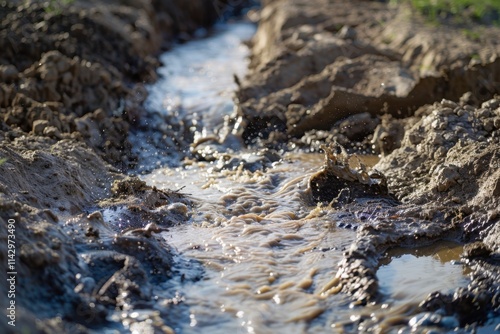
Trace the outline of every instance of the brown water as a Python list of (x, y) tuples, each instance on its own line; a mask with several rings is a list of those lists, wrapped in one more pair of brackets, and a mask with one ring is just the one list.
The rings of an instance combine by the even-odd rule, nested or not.
[(228, 171), (214, 172), (211, 164), (199, 163), (184, 169), (161, 169), (145, 177), (146, 182), (161, 188), (182, 189), (197, 203), (190, 224), (175, 227), (163, 234), (166, 240), (184, 256), (200, 263), (204, 271), (201, 280), (195, 283), (179, 284), (175, 287), (189, 308), (189, 320), (178, 324), (178, 330), (187, 333), (227, 333), (246, 332), (250, 333), (351, 332), (359, 331), (359, 321), (365, 319), (375, 328), (383, 329), (394, 328), (409, 322), (417, 304), (433, 291), (451, 292), (455, 287), (467, 285), (466, 273), (458, 262), (462, 247), (454, 243), (442, 243), (423, 249), (391, 250), (379, 271), (381, 290), (387, 297), (382, 304), (353, 308), (348, 297), (342, 294), (323, 294), (335, 275), (342, 253), (355, 240), (355, 231), (338, 227), (339, 223), (346, 222), (346, 212), (311, 206), (308, 177), (322, 166), (321, 155), (291, 154), (267, 172)]
[[(211, 173), (208, 166), (194, 166), (185, 171), (160, 170), (145, 178), (148, 182), (158, 187), (174, 188), (181, 187), (199, 203), (193, 214), (192, 225), (179, 226), (164, 235), (168, 242), (186, 256), (200, 261), (207, 270), (203, 280), (184, 292), (187, 304), (191, 305), (191, 323), (184, 325), (184, 332), (192, 326), (195, 333), (199, 327), (206, 331), (234, 332), (240, 330), (260, 333), (282, 331), (287, 327), (295, 332), (306, 331), (311, 321), (331, 307), (332, 300), (325, 299), (321, 294), (322, 288), (332, 279), (343, 250), (351, 244), (355, 235), (354, 231), (337, 228), (336, 212), (311, 207), (309, 201), (308, 176), (320, 166), (319, 157), (300, 156), (301, 160), (296, 159), (281, 163), (266, 173), (251, 173), (239, 171), (219, 173)], [(339, 303), (344, 297), (337, 297)]]
[[(161, 168), (142, 178), (151, 185), (167, 189), (181, 189), (195, 202), (189, 224), (172, 227), (162, 235), (180, 253), (179, 268), (188, 263), (195, 269), (185, 269), (187, 280), (175, 279), (168, 283), (165, 293), (172, 293), (173, 300), (182, 300), (186, 308), (173, 324), (175, 331), (187, 333), (313, 333), (375, 331), (388, 331), (407, 326), (417, 302), (434, 290), (449, 290), (468, 283), (461, 266), (450, 264), (457, 259), (460, 249), (455, 246), (450, 256), (445, 257), (440, 245), (421, 254), (391, 252), (379, 271), (382, 290), (387, 300), (380, 304), (353, 308), (349, 297), (341, 293), (323, 293), (331, 287), (343, 253), (356, 239), (355, 228), (342, 228), (338, 226), (355, 226), (353, 214), (314, 205), (308, 183), (310, 175), (320, 169), (323, 163), (322, 154), (284, 154), (282, 160), (271, 163), (268, 169), (249, 172), (240, 165), (232, 170), (218, 170), (217, 163), (193, 162), (183, 168)], [(189, 43), (164, 56), (166, 78), (153, 87), (150, 104), (185, 117), (197, 117), (205, 126), (194, 135), (197, 139), (212, 135), (221, 139), (230, 132), (221, 125), (233, 109), (230, 93), (233, 72), (239, 72), (248, 52), (239, 41), (249, 37), (249, 29), (236, 24), (207, 39)], [(242, 148), (235, 154), (234, 147), (227, 151), (244, 160), (256, 160), (257, 155)], [(417, 278), (413, 270), (425, 273), (430, 280), (448, 282), (442, 285)], [(374, 165), (377, 157), (364, 157), (363, 164)], [(435, 272), (436, 262), (443, 265)], [(237, 134), (237, 121), (233, 133)], [(358, 159), (352, 159), (353, 167)]]
[(402, 248), (393, 249), (388, 252), (385, 260), (381, 261), (382, 264), (377, 273), (380, 283), (380, 291), (387, 296), (387, 301), (396, 304), (412, 302), (418, 303), (424, 299), (430, 293), (434, 291), (439, 291), (447, 293), (451, 293), (458, 286), (463, 286), (467, 285), (468, 281), (466, 277), (470, 272), (467, 268), (461, 265), (460, 258), (463, 251), (463, 245), (452, 242), (443, 241), (425, 247), (408, 249)]

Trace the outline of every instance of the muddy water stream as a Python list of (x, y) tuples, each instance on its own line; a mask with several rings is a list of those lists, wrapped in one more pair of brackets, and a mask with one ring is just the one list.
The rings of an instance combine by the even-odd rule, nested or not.
[[(189, 223), (172, 227), (161, 235), (179, 252), (181, 277), (166, 283), (164, 294), (176, 294), (186, 307), (173, 326), (176, 331), (187, 333), (243, 333), (358, 332), (354, 323), (361, 318), (373, 318), (379, 329), (397, 329), (396, 324), (409, 323), (415, 305), (430, 292), (467, 285), (467, 277), (461, 265), (454, 264), (458, 253), (435, 260), (436, 249), (415, 256), (410, 253), (391, 253), (379, 271), (382, 293), (388, 298), (381, 303), (364, 307), (352, 307), (349, 296), (328, 292), (342, 254), (356, 238), (354, 215), (342, 211), (318, 207), (313, 204), (308, 186), (309, 176), (320, 169), (323, 163), (322, 155), (288, 153), (271, 163), (264, 169), (250, 171), (241, 164), (221, 170), (215, 162), (192, 162), (184, 167), (158, 169), (142, 177), (146, 182), (159, 188), (180, 189), (191, 198), (194, 203)], [(223, 147), (243, 161), (259, 160), (256, 152), (246, 151), (235, 141), (224, 141), (230, 131), (222, 126), (233, 110), (232, 93), (235, 87), (233, 74), (244, 75), (248, 51), (241, 41), (251, 37), (255, 29), (251, 24), (239, 23), (219, 27), (213, 36), (176, 47), (161, 58), (166, 65), (159, 71), (164, 77), (150, 89), (149, 108), (184, 117), (191, 117), (202, 124), (194, 140), (215, 136)], [(408, 268), (415, 268), (448, 283), (431, 285), (425, 279), (407, 279)], [(440, 249), (455, 249), (458, 245), (442, 244)], [(440, 270), (433, 271), (437, 261), (444, 264)]]

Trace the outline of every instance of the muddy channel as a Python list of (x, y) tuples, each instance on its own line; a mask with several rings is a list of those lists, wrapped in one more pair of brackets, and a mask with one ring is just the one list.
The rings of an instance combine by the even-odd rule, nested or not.
[[(2, 310), (1, 331), (7, 333), (338, 333), (492, 333), (500, 331), (500, 97), (499, 27), (477, 24), (482, 36), (472, 39), (451, 24), (438, 27), (421, 22), (404, 7), (376, 1), (355, 2), (282, 0), (265, 2), (248, 10), (250, 2), (200, 1), (187, 5), (181, 1), (90, 4), (81, 0), (55, 13), (38, 4), (2, 3), (2, 31), (6, 52), (0, 56), (0, 218)], [(107, 38), (116, 37), (106, 56), (93, 58), (95, 47)], [(19, 32), (22, 17), (31, 22)], [(23, 33), (20, 45), (10, 40)]]

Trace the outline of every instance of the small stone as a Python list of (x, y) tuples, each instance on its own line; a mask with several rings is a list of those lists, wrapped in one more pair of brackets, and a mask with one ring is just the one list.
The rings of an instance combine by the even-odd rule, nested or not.
[(355, 40), (357, 37), (357, 33), (355, 29), (349, 26), (345, 25), (344, 25), (338, 33), (338, 36), (343, 39), (348, 40)]
[(101, 70), (99, 74), (99, 75), (101, 79), (104, 84), (109, 85), (112, 81), (112, 80), (111, 76), (109, 72), (105, 70)]
[(433, 156), (435, 160), (436, 159), (437, 161), (437, 159), (445, 157), (447, 153), (447, 151), (444, 147), (440, 146), (435, 152)]
[(458, 182), (460, 175), (458, 172), (458, 167), (454, 165), (449, 165), (447, 166), (439, 166), (433, 173), (436, 177), (437, 189), (440, 193), (448, 190), (452, 186)]
[(35, 135), (43, 135), (44, 133), (45, 128), (49, 126), (49, 121), (45, 120), (36, 120), (33, 122), (32, 131)]
[(491, 111), (488, 109), (486, 108), (482, 108), (477, 110), (476, 114), (478, 118), (488, 118), (492, 116)]
[(444, 143), (444, 139), (442, 135), (438, 133), (434, 133), (436, 134), (431, 135), (429, 142), (435, 146), (442, 146)]
[(0, 81), (4, 81), (8, 82), (14, 80), (15, 80), (19, 73), (16, 67), (12, 65), (4, 65), (0, 66)]
[(452, 132), (445, 132), (443, 135), (444, 140), (447, 142), (455, 142), (457, 138), (457, 136)]
[(466, 105), (462, 107), (464, 108), (463, 109), (468, 112), (474, 112), (475, 110), (476, 109), (472, 106), (470, 105)]
[(93, 113), (93, 115), (97, 121), (102, 121), (106, 118), (106, 114), (104, 110), (100, 108), (98, 109), (96, 109)]
[(423, 139), (419, 134), (414, 133), (410, 133), (408, 138), (411, 144), (416, 145), (420, 143)]
[(485, 131), (489, 132), (493, 131), (494, 127), (494, 120), (492, 119), (487, 119), (483, 121), (483, 127)]
[(49, 137), (56, 139), (61, 139), (61, 134), (57, 127), (53, 126), (48, 126), (43, 130), (43, 134)]
[(168, 211), (174, 214), (185, 215), (187, 214), (188, 210), (187, 206), (185, 204), (181, 203), (171, 203), (167, 208)]
[(500, 129), (500, 117), (496, 117), (498, 118), (495, 118), (493, 122), (494, 126), (496, 129)]
[(500, 99), (492, 99), (487, 101), (483, 103), (482, 102), (481, 108), (495, 109), (499, 107), (500, 105)]
[(444, 99), (441, 101), (441, 105), (444, 107), (450, 108), (453, 109), (459, 106), (458, 105), (458, 104), (454, 102), (449, 100)]
[(440, 109), (440, 115), (445, 116), (449, 116), (454, 114), (454, 112), (452, 108), (447, 107), (445, 108)]
[(447, 125), (447, 123), (446, 119), (437, 119), (432, 122), (432, 127), (437, 130), (442, 130), (446, 129)]

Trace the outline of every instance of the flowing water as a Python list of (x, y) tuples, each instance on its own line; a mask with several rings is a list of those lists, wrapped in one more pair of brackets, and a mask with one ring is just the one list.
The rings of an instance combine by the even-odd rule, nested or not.
[(242, 42), (251, 38), (255, 31), (254, 25), (250, 23), (240, 23), (231, 25), (231, 31), (227, 31), (227, 26), (218, 26), (211, 37), (191, 42), (173, 49), (160, 57), (161, 62), (166, 65), (157, 70), (161, 79), (150, 88), (150, 95), (145, 104), (146, 108), (172, 114), (179, 118), (190, 118), (202, 124), (202, 131), (196, 136), (208, 136), (223, 125), (225, 117), (232, 113), (234, 106), (232, 98), (236, 86), (234, 76), (243, 76), (248, 65), (248, 49)]
[[(389, 330), (406, 321), (415, 305), (429, 293), (438, 290), (446, 291), (467, 284), (467, 274), (459, 264), (453, 264), (460, 252), (456, 244), (444, 244), (432, 250), (419, 253), (392, 251), (380, 268), (381, 292), (387, 297), (383, 303), (364, 307), (352, 307), (350, 298), (343, 294), (327, 294), (323, 292), (335, 276), (342, 254), (356, 238), (355, 228), (347, 223), (350, 213), (319, 207), (312, 202), (308, 181), (311, 174), (318, 171), (323, 163), (322, 155), (289, 153), (265, 163), (265, 169), (250, 169), (238, 162), (232, 168), (220, 169), (216, 162), (193, 162), (183, 167), (158, 169), (142, 177), (146, 182), (159, 188), (180, 189), (191, 198), (194, 204), (189, 223), (173, 227), (161, 235), (179, 252), (180, 263), (188, 263), (182, 277), (167, 283), (164, 294), (174, 293), (185, 304), (184, 313), (174, 320), (174, 330), (186, 333), (291, 333), (355, 332), (359, 329), (352, 325), (362, 318), (372, 318), (380, 330)], [(215, 135), (224, 147), (239, 156), (240, 161), (258, 161), (262, 156), (257, 152), (246, 151), (240, 146), (225, 143), (223, 137), (232, 131), (223, 129), (233, 110), (232, 93), (236, 87), (233, 75), (244, 76), (249, 50), (241, 43), (254, 33), (255, 27), (248, 23), (237, 23), (218, 27), (213, 35), (178, 47), (164, 54), (161, 58), (165, 66), (159, 70), (163, 78), (151, 88), (147, 107), (184, 118), (191, 117), (201, 124), (195, 131), (195, 141)], [(431, 279), (438, 277), (443, 284), (428, 284), (427, 280), (415, 277), (413, 272), (418, 272)], [(450, 254), (441, 256), (443, 249), (451, 249)]]

